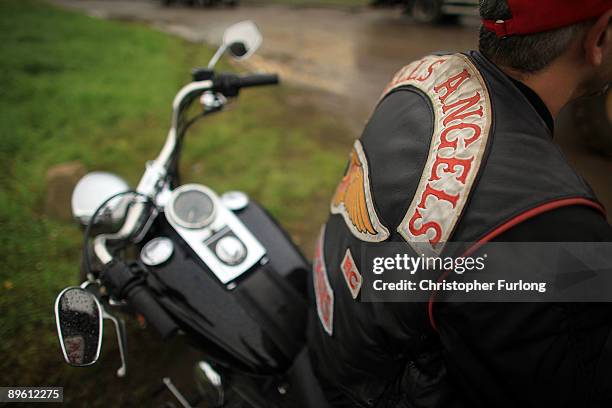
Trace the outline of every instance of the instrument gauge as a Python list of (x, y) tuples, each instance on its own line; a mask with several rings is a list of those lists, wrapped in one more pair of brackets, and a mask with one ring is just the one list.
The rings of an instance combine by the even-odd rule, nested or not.
[(169, 220), (179, 226), (190, 229), (200, 229), (205, 227), (211, 223), (215, 216), (216, 208), (215, 199), (212, 193), (204, 186), (192, 184), (188, 184), (180, 187), (173, 191), (165, 210)]

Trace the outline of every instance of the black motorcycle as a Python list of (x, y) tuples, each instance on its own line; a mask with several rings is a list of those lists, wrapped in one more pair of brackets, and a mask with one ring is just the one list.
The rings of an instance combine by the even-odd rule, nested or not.
[[(85, 228), (82, 273), (87, 279), (80, 287), (68, 287), (60, 293), (55, 303), (56, 323), (64, 358), (72, 366), (87, 366), (96, 362), (100, 352), (104, 317), (110, 319), (116, 328), (122, 365), (116, 373), (121, 377), (127, 373), (126, 335), (123, 322), (108, 311), (126, 311), (143, 316), (162, 338), (183, 336), (203, 353), (203, 358), (195, 364), (198, 396), (184, 396), (167, 377), (162, 380), (181, 406), (292, 407), (325, 405), (309, 365), (304, 349), (307, 308), (306, 283), (310, 266), (284, 230), (264, 209), (241, 192), (233, 191), (218, 195), (208, 187), (198, 184), (180, 184), (178, 166), (184, 135), (196, 120), (219, 111), (244, 88), (277, 84), (277, 75), (261, 74), (243, 76), (214, 72), (214, 65), (225, 51), (237, 59), (247, 59), (261, 44), (261, 36), (253, 22), (245, 21), (229, 27), (224, 34), (223, 43), (206, 68), (194, 69), (192, 82), (182, 88), (174, 98), (172, 122), (165, 144), (157, 158), (149, 162), (137, 188), (132, 190), (119, 176), (102, 172), (90, 173), (78, 182), (72, 197), (73, 215)], [(202, 105), (196, 114), (188, 114), (195, 103)]]

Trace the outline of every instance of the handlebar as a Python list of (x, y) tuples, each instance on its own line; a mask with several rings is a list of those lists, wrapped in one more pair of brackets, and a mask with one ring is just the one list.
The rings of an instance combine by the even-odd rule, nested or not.
[(145, 285), (139, 285), (131, 288), (125, 295), (128, 302), (137, 312), (143, 315), (148, 323), (159, 333), (162, 338), (167, 338), (175, 332), (179, 328), (172, 319), (155, 299)]
[[(148, 164), (144, 174), (137, 187), (137, 194), (155, 199), (171, 166), (181, 137), (178, 133), (180, 128), (179, 123), (182, 111), (198, 96), (207, 91), (219, 92), (228, 98), (237, 96), (241, 88), (279, 84), (279, 77), (275, 74), (257, 74), (242, 76), (231, 74), (222, 74), (214, 75), (214, 72), (207, 72), (212, 78), (199, 81), (195, 81), (185, 86), (178, 92), (173, 101), (173, 108), (172, 125), (162, 150), (156, 159)], [(145, 213), (143, 203), (130, 207), (123, 226), (116, 234), (102, 234), (97, 236), (94, 241), (94, 251), (99, 260), (104, 264), (108, 265), (115, 259), (106, 246), (108, 240), (119, 240), (127, 238), (142, 224), (142, 218)], [(181, 129), (183, 133), (186, 128)]]
[(279, 83), (279, 78), (277, 74), (255, 74), (253, 75), (244, 76), (239, 78), (240, 82), (240, 88), (268, 85), (275, 85)]
[(170, 316), (155, 299), (149, 290), (142, 278), (134, 273), (130, 267), (121, 261), (116, 261), (109, 265), (102, 276), (102, 281), (108, 288), (111, 294), (127, 301), (138, 313), (142, 314), (150, 325), (159, 333), (162, 338), (167, 338), (178, 330), (178, 326)]
[(213, 78), (213, 84), (212, 89), (223, 94), (228, 97), (232, 97), (238, 95), (240, 88), (270, 85), (275, 85), (279, 83), (279, 77), (275, 74), (254, 74), (240, 77), (240, 76), (233, 74), (221, 74)]
[[(237, 96), (241, 88), (279, 84), (279, 77), (275, 74), (257, 74), (242, 76), (231, 74), (220, 74), (212, 77), (212, 79), (193, 82), (182, 88), (177, 94), (173, 102), (173, 112), (172, 125), (165, 144), (157, 159), (148, 164), (144, 174), (140, 181), (136, 190), (138, 195), (150, 197), (154, 199), (160, 188), (160, 183), (167, 174), (177, 147), (180, 136), (177, 132), (181, 110), (203, 92), (210, 91), (219, 92), (228, 97)], [(145, 206), (141, 203), (129, 208), (124, 224), (119, 231), (113, 234), (102, 234), (97, 236), (94, 241), (94, 251), (99, 260), (104, 264), (108, 265), (115, 259), (107, 247), (107, 241), (126, 239), (142, 224)]]

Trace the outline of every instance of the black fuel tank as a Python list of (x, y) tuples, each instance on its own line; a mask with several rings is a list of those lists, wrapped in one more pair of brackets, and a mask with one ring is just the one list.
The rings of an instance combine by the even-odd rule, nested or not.
[(309, 265), (287, 234), (265, 210), (253, 201), (248, 206), (235, 213), (266, 249), (265, 261), (257, 264), (235, 281), (226, 286), (219, 281), (205, 264), (188, 246), (166, 221), (163, 215), (158, 217), (149, 237), (168, 236), (175, 244), (175, 250), (169, 261), (156, 267), (149, 267), (148, 283), (157, 292), (159, 301), (177, 321), (181, 327), (210, 358), (249, 372), (261, 374), (279, 373), (286, 370), (304, 344), (307, 306), (305, 293), (306, 281)]

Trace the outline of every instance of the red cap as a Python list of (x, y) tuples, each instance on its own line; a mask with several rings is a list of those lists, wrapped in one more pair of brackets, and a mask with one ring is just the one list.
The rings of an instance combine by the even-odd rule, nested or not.
[(483, 24), (486, 29), (495, 33), (499, 37), (505, 37), (515, 35), (523, 35), (537, 33), (552, 30), (597, 17), (612, 8), (612, 0), (536, 0), (507, 0), (512, 18), (505, 20), (483, 20)]

